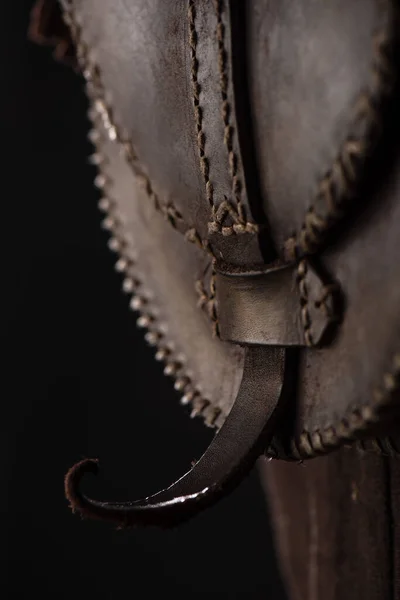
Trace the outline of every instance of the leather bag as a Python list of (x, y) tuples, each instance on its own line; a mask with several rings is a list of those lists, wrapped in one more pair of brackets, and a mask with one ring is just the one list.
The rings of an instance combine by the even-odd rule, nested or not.
[[(123, 288), (145, 336), (192, 416), (199, 416), (217, 432), (209, 448), (190, 471), (168, 488), (142, 500), (118, 503), (90, 499), (81, 492), (81, 476), (98, 470), (97, 460), (85, 459), (69, 469), (64, 485), (71, 507), (83, 516), (113, 521), (121, 525), (175, 525), (192, 516), (236, 487), (260, 455), (287, 461), (302, 461), (331, 452), (346, 444), (373, 446), (395, 453), (400, 381), (400, 196), (398, 90), (399, 42), (399, 4), (397, 0), (230, 0), (129, 0), (60, 0), (67, 29), (55, 40), (61, 56), (69, 56), (72, 40), (79, 69), (85, 79), (92, 123), (91, 138), (104, 227), (110, 232), (109, 247), (116, 255), (116, 269), (124, 274)], [(44, 27), (45, 3), (40, 3), (35, 32)]]

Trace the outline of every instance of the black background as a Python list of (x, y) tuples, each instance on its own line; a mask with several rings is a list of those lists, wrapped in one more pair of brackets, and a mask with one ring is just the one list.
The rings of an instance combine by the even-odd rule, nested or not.
[(0, 70), (1, 215), (3, 250), (3, 341), (0, 454), (3, 483), (0, 498), (1, 520), (2, 598), (109, 599), (174, 597), (179, 598), (283, 598), (272, 547), (265, 505), (255, 471), (234, 494), (194, 520), (173, 531), (141, 530), (122, 532), (104, 524), (83, 521), (70, 513), (63, 495), (63, 477), (66, 469), (83, 456), (101, 457), (103, 475), (87, 485), (91, 494), (116, 499), (144, 496), (166, 485), (189, 468), (191, 459), (198, 458), (212, 436), (199, 419), (189, 419), (170, 383), (144, 342), (113, 267), (115, 258), (106, 246), (107, 236), (101, 229), (96, 192), (92, 186), (94, 172), (86, 160), (91, 149), (86, 137), (88, 127), (82, 81), (67, 68), (54, 62), (50, 50), (34, 46), (25, 39), (31, 1), (3, 2), (0, 29)]

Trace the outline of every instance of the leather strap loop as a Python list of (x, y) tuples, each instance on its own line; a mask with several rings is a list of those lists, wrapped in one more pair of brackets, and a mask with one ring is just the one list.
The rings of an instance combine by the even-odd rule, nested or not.
[(76, 464), (68, 472), (65, 479), (65, 492), (72, 509), (85, 517), (114, 522), (122, 526), (148, 526), (171, 527), (194, 516), (201, 510), (214, 503), (239, 484), (244, 475), (248, 473), (257, 458), (269, 444), (275, 430), (275, 422), (284, 402), (281, 401), (285, 370), (285, 349), (257, 347), (247, 347), (243, 377), (237, 398), (225, 423), (204, 454), (192, 469), (168, 488), (154, 495), (135, 502), (103, 502), (90, 499), (80, 492), (81, 477), (87, 472), (97, 472), (97, 460), (87, 459)]
[(290, 264), (268, 267), (264, 270), (245, 272), (216, 272), (216, 291), (218, 307), (218, 322), (221, 340), (242, 344), (249, 344), (283, 346), (312, 346), (321, 344), (328, 329), (335, 319), (335, 309), (334, 294), (336, 287), (332, 285), (325, 285), (309, 262), (304, 260), (297, 264)]

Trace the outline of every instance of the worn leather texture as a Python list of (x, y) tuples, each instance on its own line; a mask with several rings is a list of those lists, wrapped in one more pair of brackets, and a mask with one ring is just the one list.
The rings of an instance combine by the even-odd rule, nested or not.
[(303, 464), (292, 464), (274, 461), (260, 460), (259, 469), (265, 489), (268, 494), (271, 519), (275, 533), (281, 568), (290, 600), (318, 600), (400, 600), (399, 556), (400, 548), (400, 518), (399, 509), (400, 477), (400, 464), (398, 456), (368, 451), (361, 453), (353, 447), (342, 449), (328, 456), (321, 457)]
[[(115, 140), (100, 144), (106, 180), (99, 183), (113, 198), (118, 223), (107, 224), (121, 236), (133, 263), (151, 310), (148, 321), (157, 320), (172, 354), (169, 372), (189, 378), (191, 387), (210, 408), (219, 410), (210, 420), (220, 426), (236, 395), (243, 370), (243, 349), (219, 341), (219, 320), (228, 308), (224, 301), (216, 302), (215, 264), (233, 271), (267, 264), (275, 260), (286, 263), (312, 254), (327, 283), (341, 289), (336, 329), (320, 349), (312, 338), (314, 290), (300, 279), (300, 308), (307, 347), (299, 351), (298, 387), (292, 405), (270, 451), (282, 458), (304, 458), (330, 449), (355, 436), (372, 435), (384, 416), (375, 407), (395, 405), (400, 367), (400, 287), (396, 257), (400, 251), (398, 228), (400, 205), (396, 133), (399, 125), (390, 109), (397, 67), (394, 37), (397, 22), (396, 1), (369, 0), (305, 0), (276, 2), (265, 0), (245, 3), (177, 1), (170, 4), (160, 0), (74, 0), (73, 5), (79, 31), (78, 52), (100, 79), (105, 99), (94, 104), (93, 121)], [(375, 186), (370, 185), (367, 175), (374, 173)], [(200, 294), (200, 307), (196, 307), (196, 286)]]
[[(212, 182), (214, 204), (218, 208), (225, 199), (231, 200), (234, 183), (229, 162), (235, 160), (235, 177), (241, 188), (241, 202), (247, 204), (245, 187), (237, 136), (232, 134), (231, 159), (224, 138), (226, 134), (226, 123), (221, 116), (222, 101), (219, 78), (226, 77), (229, 121), (234, 119), (234, 101), (229, 53), (230, 37), (228, 14), (224, 12), (226, 59), (224, 65), (219, 65), (218, 44), (215, 36), (217, 24), (216, 11), (207, 3), (196, 4), (197, 55), (205, 57), (193, 65), (190, 52), (188, 2), (175, 2), (170, 5), (158, 0), (144, 0), (133, 3), (88, 0), (83, 2), (77, 1), (74, 5), (84, 33), (85, 40), (93, 54), (93, 59), (100, 67), (105, 87), (109, 92), (117, 117), (133, 142), (157, 192), (166, 203), (170, 202), (176, 206), (188, 226), (195, 225), (202, 239), (206, 236), (209, 219), (209, 205), (204, 201), (206, 180)], [(224, 255), (224, 246), (229, 245), (229, 260), (233, 253), (239, 263), (243, 260), (242, 248), (246, 247), (245, 262), (250, 254), (253, 263), (261, 260), (256, 237), (245, 234), (245, 239), (235, 238), (235, 242), (217, 236), (215, 243), (222, 259)], [(193, 103), (194, 94), (192, 76), (201, 88), (201, 123), (202, 135), (207, 141), (208, 175), (204, 175), (198, 153), (196, 124)]]
[(115, 202), (114, 217), (118, 222), (118, 239), (123, 240), (125, 255), (131, 259), (125, 273), (127, 281), (140, 281), (140, 291), (134, 298), (144, 305), (146, 313), (152, 320), (152, 333), (161, 337), (160, 348), (167, 350), (166, 366), (171, 365), (171, 375), (178, 373), (197, 382), (196, 389), (199, 410), (203, 408), (203, 403), (210, 400), (210, 416), (212, 420), (216, 408), (219, 414), (217, 423), (221, 424), (229, 411), (238, 391), (243, 371), (243, 349), (223, 342), (211, 335), (209, 320), (206, 313), (199, 309), (195, 283), (201, 276), (207, 260), (200, 249), (186, 241), (184, 237), (170, 226), (155, 208), (137, 182), (129, 167), (120, 155), (117, 145), (109, 140), (102, 124), (98, 123), (96, 129), (102, 137), (96, 142), (104, 160), (103, 171), (107, 179), (103, 189)]
[(372, 85), (375, 48), (372, 35), (379, 30), (386, 16), (385, 3), (374, 0), (331, 0), (324, 2), (319, 0), (279, 1), (255, 0), (248, 8), (248, 34), (250, 60), (248, 62), (249, 86), (253, 110), (255, 144), (264, 205), (276, 243), (281, 248), (289, 237), (302, 226), (307, 209), (313, 204), (318, 190), (318, 185), (337, 157), (338, 149), (348, 136), (355, 115), (357, 98)]
[(124, 526), (152, 526), (170, 527), (193, 516), (230, 492), (240, 483), (262, 451), (263, 445), (270, 442), (274, 433), (276, 422), (284, 414), (286, 392), (284, 388), (285, 375), (288, 361), (284, 349), (258, 346), (247, 347), (242, 382), (234, 405), (223, 425), (203, 455), (189, 471), (169, 487), (149, 497), (132, 502), (104, 502), (90, 499), (80, 492), (80, 481), (83, 475), (88, 472), (96, 473), (98, 460), (86, 459), (73, 466), (66, 478), (66, 495), (74, 509), (80, 510), (81, 515), (117, 523)]
[[(262, 271), (216, 273), (216, 297), (218, 305), (225, 307), (219, 314), (219, 334), (221, 339), (243, 345), (300, 346), (305, 346), (312, 340), (313, 344), (320, 344), (332, 324), (334, 313), (334, 292), (324, 286), (321, 280), (312, 268), (300, 262), (300, 273), (290, 264), (284, 267), (280, 266)], [(310, 292), (308, 315), (312, 325), (308, 331), (309, 338), (306, 338), (302, 313), (301, 290), (297, 280), (301, 277), (303, 284)]]

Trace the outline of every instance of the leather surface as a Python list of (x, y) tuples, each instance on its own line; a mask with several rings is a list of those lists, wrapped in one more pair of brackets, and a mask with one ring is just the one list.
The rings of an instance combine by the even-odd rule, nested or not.
[(172, 526), (189, 518), (233, 489), (249, 471), (265, 445), (270, 443), (275, 429), (277, 417), (284, 411), (283, 386), (285, 371), (285, 349), (254, 347), (247, 349), (243, 377), (237, 399), (226, 421), (206, 451), (193, 468), (168, 488), (149, 497), (135, 502), (101, 502), (87, 498), (79, 490), (81, 477), (85, 472), (97, 472), (97, 461), (88, 459), (80, 462), (71, 469), (66, 478), (66, 495), (73, 509), (79, 511), (83, 515), (119, 523), (126, 526), (145, 525)]
[[(344, 414), (349, 406), (365, 406), (374, 400), (374, 394), (383, 388), (385, 374), (393, 371), (393, 358), (400, 350), (400, 283), (396, 256), (400, 256), (400, 242), (398, 231), (400, 220), (400, 171), (397, 163), (388, 180), (376, 193), (370, 209), (363, 219), (358, 219), (357, 226), (339, 245), (324, 256), (325, 263), (346, 294), (345, 316), (329, 349), (325, 350), (305, 350), (302, 359), (298, 400), (299, 404), (299, 414), (298, 429), (305, 427), (311, 431), (319, 427), (329, 427), (332, 423), (332, 416)], [(325, 404), (330, 402), (333, 409), (331, 413)]]
[[(285, 240), (301, 227), (307, 210), (349, 131), (353, 133), (354, 107), (360, 94), (371, 86), (377, 54), (376, 38), (393, 4), (376, 0), (286, 1), (259, 0), (245, 5), (243, 23), (236, 16), (231, 24), (228, 3), (211, 3), (178, 1), (170, 5), (160, 0), (143, 0), (139, 2), (75, 0), (75, 7), (91, 57), (98, 64), (114, 115), (130, 138), (146, 172), (163, 203), (172, 203), (182, 215), (180, 231), (195, 229), (216, 259), (234, 267), (247, 267), (275, 258), (263, 245), (271, 232), (279, 255), (284, 256)], [(339, 284), (344, 302), (343, 320), (334, 338), (324, 349), (307, 348), (300, 352), (299, 383), (295, 409), (278, 438), (289, 456), (303, 432), (318, 442), (321, 430), (345, 438), (348, 423), (370, 414), (370, 408), (381, 396), (395, 390), (399, 370), (400, 289), (396, 256), (400, 253), (398, 227), (400, 217), (398, 159), (385, 151), (386, 165), (375, 178), (375, 185), (362, 190), (362, 201), (339, 236), (315, 259), (331, 280)], [(105, 144), (109, 173), (116, 186), (116, 197), (132, 251), (136, 253), (144, 285), (171, 338), (209, 401), (226, 411), (234, 399), (242, 373), (242, 350), (211, 339), (211, 327), (196, 307), (192, 280), (211, 263), (211, 255), (190, 245), (155, 212), (148, 197), (139, 188), (112, 143)], [(256, 172), (243, 167), (243, 148), (254, 151), (262, 197), (257, 197)], [(251, 111), (252, 128), (247, 127), (241, 100), (247, 95)], [(396, 138), (399, 122), (392, 118), (390, 146)], [(248, 87), (238, 85), (244, 62)], [(245, 224), (265, 226), (250, 234)], [(212, 207), (206, 180), (214, 187)], [(244, 222), (237, 218), (241, 206), (246, 215)], [(220, 304), (214, 324), (225, 310)], [(239, 177), (241, 189), (233, 191)]]
[(126, 251), (134, 263), (127, 275), (142, 282), (141, 294), (146, 300), (146, 310), (156, 317), (157, 330), (162, 332), (164, 339), (163, 346), (170, 349), (175, 361), (179, 361), (182, 366), (178, 372), (189, 376), (196, 384), (196, 391), (205, 399), (221, 410), (221, 423), (228, 413), (237, 394), (243, 371), (243, 348), (224, 343), (210, 334), (210, 325), (206, 314), (198, 308), (198, 297), (196, 293), (195, 282), (202, 274), (206, 260), (201, 251), (194, 244), (189, 244), (179, 232), (175, 231), (157, 210), (138, 184), (129, 167), (121, 156), (116, 145), (108, 140), (105, 129), (99, 124), (102, 135), (100, 146), (104, 161), (103, 169), (108, 178), (107, 191), (117, 203), (114, 214), (118, 222), (118, 233), (126, 238)]
[[(216, 272), (216, 289), (218, 305), (224, 308), (219, 312), (219, 333), (221, 339), (239, 344), (283, 346), (307, 346), (311, 342), (315, 345), (319, 343), (331, 322), (334, 311), (332, 295), (309, 265), (302, 262), (301, 267), (303, 288), (310, 291), (306, 306), (302, 301), (298, 280), (300, 276), (298, 270), (294, 265), (272, 268), (263, 272), (257, 271), (230, 273)], [(312, 323), (310, 328), (304, 320), (304, 307), (306, 307), (308, 318)], [(323, 303), (318, 299), (324, 298)]]
[(315, 201), (319, 183), (334, 162), (340, 146), (348, 135), (354, 115), (356, 102), (361, 92), (371, 85), (374, 56), (373, 34), (380, 28), (384, 3), (374, 0), (330, 0), (326, 2), (319, 0), (282, 1), (257, 0), (247, 5), (249, 33), (249, 86), (253, 110), (255, 144), (264, 205), (277, 246), (282, 251), (285, 240), (302, 226), (306, 211)]
[(398, 456), (379, 455), (372, 453), (361, 454), (355, 449), (344, 448), (337, 452), (308, 462), (302, 465), (260, 460), (259, 467), (261, 477), (268, 495), (272, 521), (276, 536), (278, 553), (290, 600), (298, 600), (323, 598), (327, 600), (396, 600), (400, 597), (399, 558), (399, 488), (400, 466)]
[[(189, 41), (188, 6), (186, 1), (167, 3), (162, 0), (140, 0), (134, 3), (121, 0), (75, 0), (74, 5), (85, 36), (85, 40), (92, 52), (94, 61), (100, 65), (105, 87), (109, 92), (116, 118), (120, 121), (134, 144), (157, 193), (167, 202), (173, 202), (189, 226), (195, 226), (203, 240), (207, 235), (210, 215), (208, 202), (203, 202), (206, 194), (204, 177), (199, 159), (193, 104), (192, 69)], [(240, 181), (240, 201), (247, 206), (246, 190), (238, 142), (234, 126), (235, 112), (229, 51), (230, 41), (229, 14), (226, 5), (222, 14), (227, 61), (225, 76), (228, 83), (227, 97), (234, 158), (230, 157), (224, 140), (226, 133), (222, 112), (220, 61), (216, 36), (217, 18), (213, 3), (196, 3), (196, 27), (198, 64), (196, 78), (201, 88), (202, 134), (207, 141), (206, 155), (209, 171), (209, 179), (214, 189), (213, 201), (217, 209), (226, 200), (236, 207), (238, 199), (233, 192), (233, 183), (229, 161), (234, 159), (237, 170), (236, 178)], [(251, 255), (251, 262), (262, 262), (262, 257), (256, 236), (246, 234), (229, 239), (221, 235), (212, 236), (216, 254), (239, 264)], [(248, 208), (248, 221), (253, 220)], [(227, 225), (231, 222), (228, 216), (225, 221)]]

